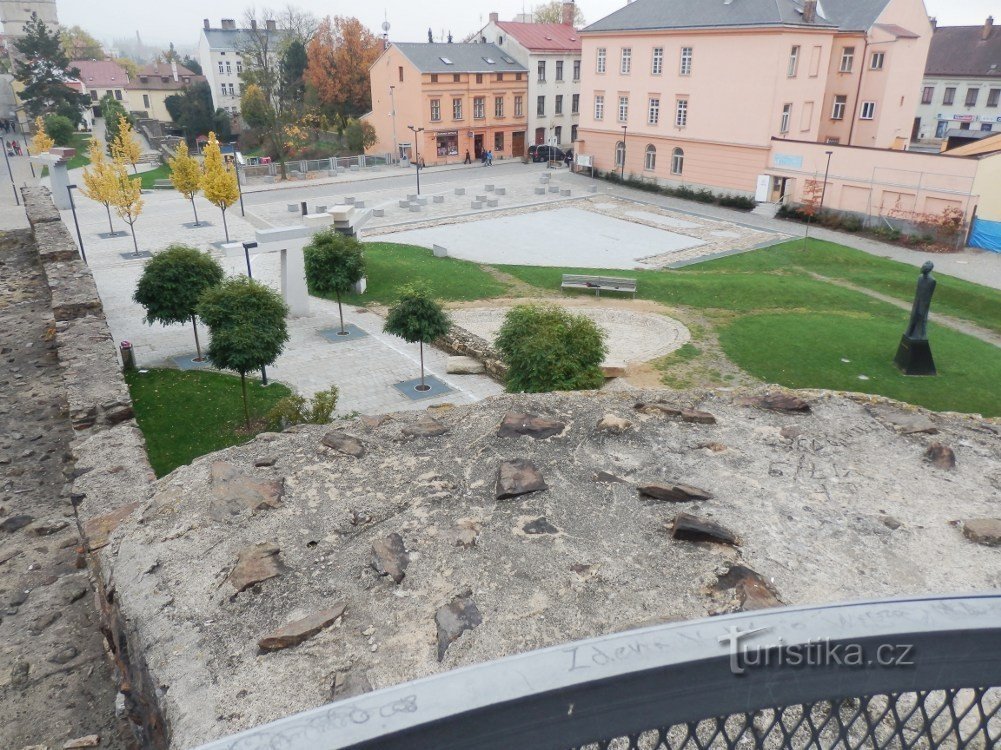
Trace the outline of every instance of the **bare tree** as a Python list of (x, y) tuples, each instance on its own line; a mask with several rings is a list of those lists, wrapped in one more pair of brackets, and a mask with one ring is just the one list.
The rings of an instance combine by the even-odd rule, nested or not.
[(319, 20), (312, 12), (305, 11), (290, 3), (274, 15), (278, 27), (286, 32), (286, 41), (298, 40), (305, 48), (315, 35), (319, 26)]

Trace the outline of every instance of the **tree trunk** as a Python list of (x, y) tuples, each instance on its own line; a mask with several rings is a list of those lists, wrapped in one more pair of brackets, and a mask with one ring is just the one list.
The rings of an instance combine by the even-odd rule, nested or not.
[(341, 335), (345, 333), (343, 314), (340, 292), (336, 291), (337, 302), (339, 310), (340, 322), (340, 329)]
[(135, 253), (134, 251), (135, 258), (139, 256), (138, 245), (137, 247), (137, 242), (134, 230), (134, 223), (129, 223), (130, 228), (132, 235), (134, 246)]
[(226, 212), (225, 208), (221, 208), (224, 225), (225, 236), (225, 240), (227, 243), (229, 242), (228, 227), (225, 214)]
[(275, 129), (270, 133), (272, 145), (279, 161), (281, 180), (283, 181), (287, 180), (287, 173), (285, 157), (281, 146), (280, 139), (276, 136), (277, 129), (277, 125), (275, 125)]
[(197, 328), (196, 316), (192, 314), (191, 319), (193, 327), (196, 346), (196, 350), (197, 354), (195, 361), (198, 362), (204, 361), (200, 349), (200, 345)]
[(251, 426), (246, 385), (246, 377), (244, 372), (240, 372), (241, 380), (242, 394), (245, 416), (245, 421), (247, 429), (249, 430)]
[(194, 199), (194, 194), (190, 199), (192, 205), (195, 218), (195, 227), (201, 226), (198, 218), (196, 205)]
[(115, 230), (113, 229), (112, 218), (110, 212), (110, 204), (105, 204), (109, 222), (109, 232), (113, 235)]
[(421, 375), (421, 380), (420, 391), (426, 391), (425, 384), (424, 368), (423, 347), (423, 342), (421, 339), (420, 344), (420, 353)]

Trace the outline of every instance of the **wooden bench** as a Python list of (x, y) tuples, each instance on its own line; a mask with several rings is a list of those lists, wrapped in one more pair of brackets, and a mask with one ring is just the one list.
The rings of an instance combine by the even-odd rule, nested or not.
[(170, 179), (156, 179), (153, 183), (153, 189), (173, 189), (173, 185)]
[(616, 277), (608, 277), (565, 274), (562, 277), (561, 289), (594, 289), (596, 296), (600, 297), (600, 291), (612, 291), (630, 293), (635, 297), (637, 286), (636, 279)]

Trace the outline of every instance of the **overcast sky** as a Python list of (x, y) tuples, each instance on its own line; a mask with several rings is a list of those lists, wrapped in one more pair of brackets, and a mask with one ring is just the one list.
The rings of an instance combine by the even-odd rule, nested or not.
[[(173, 41), (178, 45), (195, 45), (206, 13), (210, 14), (213, 26), (218, 27), (221, 17), (241, 18), (246, 7), (255, 4), (259, 7), (283, 7), (287, 0), (213, 0), (171, 0), (165, 3), (148, 0), (58, 0), (59, 21), (66, 25), (78, 24), (104, 41), (122, 37), (134, 38), (138, 30), (144, 42), (162, 44)], [(503, 19), (510, 19), (523, 10), (530, 11), (535, 3), (527, 0), (448, 0), (425, 3), (408, 0), (377, 0), (360, 4), (345, 0), (296, 0), (293, 4), (319, 15), (355, 15), (374, 31), (378, 31), (385, 17), (391, 24), (390, 38), (400, 41), (423, 41), (430, 26), (436, 35), (450, 31), (459, 39), (480, 27), (490, 11), (498, 11)], [(929, 14), (937, 17), (941, 25), (969, 25), (982, 23), (989, 13), (998, 13), (1000, 0), (925, 0)], [(624, 0), (578, 0), (587, 22), (595, 21), (622, 6)], [(713, 0), (690, 0), (694, 2), (708, 2)]]

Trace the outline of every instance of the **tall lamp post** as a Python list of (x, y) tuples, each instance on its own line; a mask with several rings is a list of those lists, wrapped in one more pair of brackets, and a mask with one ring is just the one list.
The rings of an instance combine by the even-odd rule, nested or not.
[(8, 151), (6, 143), (2, 143), (2, 150), (4, 154), (12, 188), (15, 198), (16, 205), (20, 206), (20, 202), (18, 192), (12, 172)]
[(399, 159), (399, 148), (397, 136), (397, 129), (395, 103), (395, 86), (391, 85), (390, 87), (391, 105), (391, 111), (393, 135), (394, 149), (393, 160)]
[[(250, 250), (257, 248), (259, 244), (255, 241), (242, 242), (245, 253), (247, 272), (248, 279), (253, 279), (252, 274), (250, 258)], [(262, 383), (262, 387), (268, 386), (266, 369), (263, 365), (261, 369)]]
[(70, 205), (79, 242), (81, 257), (86, 266), (87, 260), (81, 233), (75, 208), (75, 204), (72, 191), (78, 187), (76, 184), (69, 184), (67, 187)]
[(420, 164), (419, 143), (420, 133), (424, 132), (424, 127), (416, 127), (412, 125), (408, 125), (408, 127), (413, 133), (414, 138), (415, 162), (417, 177), (417, 194), (420, 195)]
[(622, 156), (620, 168), (620, 181), (624, 183), (624, 172), (626, 157), (626, 145), (627, 125), (622, 125), (623, 135), (623, 139), (622, 143), (623, 147), (622, 152)]
[(827, 155), (827, 162), (825, 170), (824, 183), (823, 181), (822, 191), (818, 213), (822, 212), (825, 198), (832, 156), (834, 152), (829, 150), (824, 153)]

